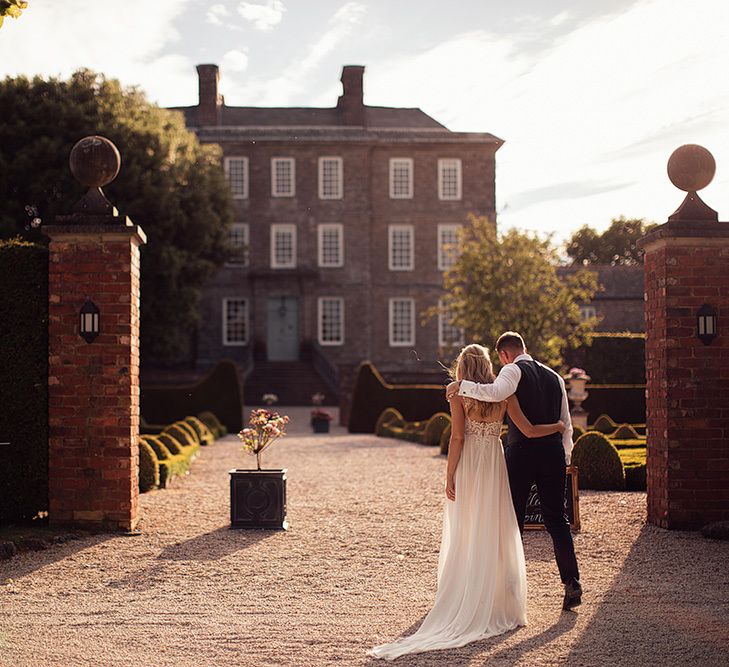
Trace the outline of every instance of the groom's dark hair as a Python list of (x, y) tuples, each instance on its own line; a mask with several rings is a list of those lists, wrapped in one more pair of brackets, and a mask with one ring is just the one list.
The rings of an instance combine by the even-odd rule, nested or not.
[(495, 349), (500, 352), (504, 349), (510, 349), (514, 351), (525, 351), (525, 345), (522, 337), (518, 332), (508, 331), (500, 335), (496, 342)]

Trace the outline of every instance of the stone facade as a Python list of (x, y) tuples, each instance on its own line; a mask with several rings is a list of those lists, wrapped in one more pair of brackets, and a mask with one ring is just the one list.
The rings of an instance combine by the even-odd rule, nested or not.
[[(55, 524), (73, 523), (108, 529), (133, 530), (138, 518), (139, 346), (140, 245), (146, 241), (142, 230), (125, 219), (113, 216), (95, 216), (94, 224), (85, 224), (82, 216), (69, 218), (43, 228), (49, 238), (49, 518)], [(88, 298), (100, 309), (100, 334), (91, 344), (79, 336), (79, 311)]]
[[(694, 529), (712, 521), (729, 519), (729, 350), (729, 312), (725, 306), (729, 299), (729, 223), (671, 220), (644, 238), (645, 262), (647, 405), (647, 460), (648, 520), (665, 528)], [(718, 309), (718, 336), (707, 346), (697, 338), (697, 313), (704, 303)]]
[[(465, 223), (469, 212), (495, 220), (495, 153), (503, 142), (489, 133), (453, 133), (418, 109), (373, 108), (363, 103), (363, 67), (345, 67), (342, 74), (343, 93), (336, 107), (327, 109), (267, 109), (226, 106), (217, 90), (218, 70), (214, 65), (199, 65), (199, 105), (182, 109), (188, 125), (202, 141), (220, 144), (225, 157), (237, 160), (235, 167), (247, 173), (237, 176), (236, 221), (247, 226), (248, 262), (225, 265), (208, 284), (202, 298), (203, 323), (197, 333), (196, 362), (200, 370), (227, 356), (244, 367), (273, 357), (271, 329), (277, 327), (277, 309), (287, 320), (300, 359), (313, 356), (331, 367), (334, 375), (369, 358), (385, 373), (424, 371), (409, 350), (416, 349), (423, 359), (435, 359), (439, 352), (438, 319), (421, 324), (422, 312), (436, 304), (442, 291), (442, 272), (438, 265), (438, 225)], [(414, 298), (414, 339), (411, 345), (391, 345), (389, 300), (393, 298)], [(411, 225), (414, 237), (412, 269), (392, 270), (388, 263), (390, 225)], [(343, 340), (338, 344), (325, 344), (320, 335), (320, 297), (343, 299)], [(343, 265), (329, 268), (319, 262), (320, 225), (334, 223), (342, 226)], [(296, 235), (295, 267), (277, 269), (272, 260), (273, 228), (279, 224), (292, 225)], [(340, 198), (322, 198), (320, 190), (320, 161), (324, 156), (341, 159), (343, 189)], [(391, 197), (391, 158), (412, 159), (412, 198)], [(445, 200), (439, 193), (439, 160), (460, 160), (460, 197)], [(272, 196), (274, 158), (293, 158), (295, 189), (291, 196)], [(245, 334), (233, 344), (226, 344), (226, 299), (244, 299)]]

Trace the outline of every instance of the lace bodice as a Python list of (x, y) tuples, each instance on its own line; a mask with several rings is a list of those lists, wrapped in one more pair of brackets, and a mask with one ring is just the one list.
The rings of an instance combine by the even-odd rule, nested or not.
[(488, 422), (484, 422), (474, 421), (466, 417), (465, 422), (465, 435), (492, 436), (500, 436), (502, 425), (502, 421)]

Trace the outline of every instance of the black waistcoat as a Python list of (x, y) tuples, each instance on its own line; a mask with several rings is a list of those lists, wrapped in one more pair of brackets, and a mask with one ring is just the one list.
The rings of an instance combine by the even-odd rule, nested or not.
[[(542, 364), (533, 360), (522, 360), (516, 362), (521, 371), (521, 379), (517, 387), (516, 394), (521, 408), (524, 414), (531, 423), (535, 425), (557, 422), (560, 418), (562, 401), (562, 391), (558, 375)], [(559, 432), (540, 438), (529, 439), (518, 430), (511, 420), (507, 419), (509, 427), (507, 438), (507, 445), (525, 443), (529, 445), (541, 443), (562, 443), (562, 437)]]

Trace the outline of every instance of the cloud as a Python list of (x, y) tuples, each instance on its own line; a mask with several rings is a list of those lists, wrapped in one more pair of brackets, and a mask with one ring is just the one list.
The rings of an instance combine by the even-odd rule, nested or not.
[(281, 0), (269, 0), (264, 4), (241, 2), (238, 6), (238, 13), (246, 20), (252, 23), (257, 30), (268, 31), (280, 23), (286, 10), (285, 6)]
[(247, 70), (249, 59), (247, 53), (239, 50), (231, 50), (224, 54), (221, 60), (221, 66), (224, 70), (238, 73)]
[[(725, 141), (726, 111), (729, 106), (729, 79), (726, 75), (729, 45), (723, 34), (729, 22), (729, 4), (722, 0), (707, 0), (692, 7), (676, 0), (641, 0), (622, 13), (599, 17), (572, 29), (538, 53), (514, 47), (520, 37), (481, 30), (457, 35), (424, 51), (395, 59), (385, 58), (368, 64), (367, 103), (420, 107), (453, 130), (493, 132), (507, 141), (497, 154), (497, 195), (499, 207), (508, 206), (500, 218), (501, 225), (553, 231), (563, 235), (584, 223), (603, 228), (619, 214), (664, 221), (682, 199), (666, 179), (665, 164), (673, 149), (684, 143), (702, 143), (714, 153), (720, 172), (722, 165), (729, 174), (729, 144)], [(729, 177), (717, 179), (706, 191), (706, 202), (729, 219)], [(608, 184), (590, 193), (584, 184)]]
[(226, 6), (220, 3), (216, 3), (209, 7), (206, 16), (206, 22), (213, 25), (220, 26), (224, 25), (223, 19), (230, 17), (230, 13)]
[(361, 22), (366, 13), (366, 6), (359, 2), (348, 2), (338, 9), (328, 21), (326, 30), (313, 42), (309, 44), (303, 55), (297, 55), (281, 75), (273, 78), (264, 78), (260, 77), (246, 80), (243, 85), (227, 77), (223, 81), (226, 99), (229, 104), (242, 103), (234, 100), (256, 100), (256, 104), (262, 106), (285, 106), (307, 89), (310, 74), (324, 63), (333, 52), (343, 44)]
[(87, 67), (118, 79), (127, 85), (140, 85), (153, 100), (165, 105), (179, 104), (180, 91), (188, 91), (194, 66), (190, 59), (174, 49), (183, 45), (174, 23), (191, 4), (191, 0), (158, 0), (151, 12), (148, 0), (111, 0), (90, 3), (85, 0), (67, 0), (62, 3), (33, 3), (20, 21), (5, 22), (0, 39), (0, 50), (11, 57), (0, 58), (0, 76), (35, 75), (68, 77), (76, 69)]

